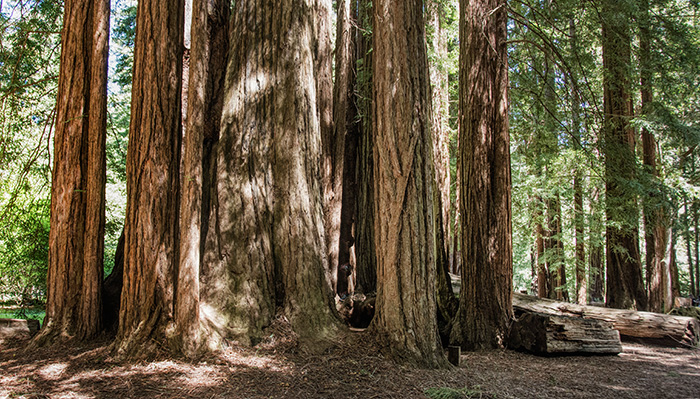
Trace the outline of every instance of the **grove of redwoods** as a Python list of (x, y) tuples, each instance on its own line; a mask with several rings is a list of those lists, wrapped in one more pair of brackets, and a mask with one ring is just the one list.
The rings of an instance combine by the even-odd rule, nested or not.
[[(607, 307), (668, 312), (676, 297), (700, 294), (699, 159), (700, 5), (684, 0), (411, 0), (180, 0), (3, 0), (0, 7), (0, 300), (46, 302), (46, 318), (34, 345), (89, 340), (107, 332), (114, 335), (113, 352), (122, 357), (143, 356), (162, 347), (191, 357), (233, 342), (255, 346), (275, 319), (285, 319), (307, 348), (328, 346), (347, 330), (337, 308), (360, 294), (376, 297), (370, 327), (391, 357), (430, 368), (445, 365), (444, 345), (473, 349), (503, 347), (513, 318), (513, 291), (582, 304), (604, 301)], [(459, 296), (452, 289), (454, 274), (462, 278)]]

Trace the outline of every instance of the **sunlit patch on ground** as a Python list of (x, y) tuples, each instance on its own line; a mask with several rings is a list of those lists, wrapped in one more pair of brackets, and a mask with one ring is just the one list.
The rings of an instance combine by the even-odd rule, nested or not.
[(32, 398), (197, 398), (424, 398), (427, 392), (470, 392), (482, 398), (531, 398), (554, 397), (607, 399), (675, 397), (681, 398), (697, 397), (700, 387), (700, 350), (672, 349), (625, 343), (621, 356), (543, 358), (510, 351), (463, 353), (461, 368), (446, 370), (421, 370), (396, 365), (384, 359), (369, 337), (363, 334), (351, 335), (325, 354), (311, 354), (292, 346), (292, 340), (281, 330), (275, 332), (277, 347), (269, 341), (255, 348), (233, 347), (192, 363), (177, 359), (133, 362), (115, 362), (110, 358), (106, 343), (86, 348), (55, 348), (23, 353), (21, 346), (3, 347), (0, 351), (0, 399), (19, 397)]

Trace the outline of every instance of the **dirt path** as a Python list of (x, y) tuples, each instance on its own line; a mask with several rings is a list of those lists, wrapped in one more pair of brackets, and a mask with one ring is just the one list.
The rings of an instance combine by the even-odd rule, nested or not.
[(24, 351), (26, 340), (0, 345), (0, 398), (198, 398), (426, 398), (428, 393), (435, 398), (652, 398), (700, 398), (700, 352), (696, 349), (671, 349), (625, 343), (622, 355), (609, 357), (579, 357), (543, 358), (510, 351), (498, 351), (463, 354), (461, 368), (441, 371), (413, 369), (392, 364), (382, 357), (366, 336), (356, 334), (325, 354), (313, 355), (296, 351), (294, 345), (282, 339), (275, 339), (255, 349), (234, 348), (194, 363), (170, 359), (135, 362), (113, 362), (105, 343), (82, 347), (69, 347)]

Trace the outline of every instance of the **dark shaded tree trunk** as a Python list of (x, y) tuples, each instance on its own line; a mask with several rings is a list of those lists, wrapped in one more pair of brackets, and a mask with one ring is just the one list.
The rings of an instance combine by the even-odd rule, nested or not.
[(430, 91), (425, 36), (425, 26), (422, 0), (409, 0), (402, 2), (380, 0), (374, 2), (374, 59), (373, 68), (375, 111), (374, 129), (376, 141), (374, 148), (375, 202), (378, 288), (375, 315), (371, 328), (386, 345), (392, 357), (406, 362), (431, 367), (444, 367), (447, 363), (438, 337), (436, 293), (437, 247), (443, 244), (436, 242), (434, 197), (435, 181), (432, 148)]
[(589, 280), (590, 284), (588, 297), (590, 302), (603, 302), (605, 299), (604, 291), (605, 285), (605, 269), (604, 260), (605, 260), (603, 236), (603, 221), (602, 210), (598, 207), (601, 202), (598, 188), (594, 188), (593, 196), (590, 200), (590, 210), (591, 216), (589, 224), (590, 225), (589, 244)]
[(182, 341), (180, 351), (189, 356), (195, 355), (200, 345), (200, 275), (202, 268), (203, 251), (208, 228), (208, 219), (210, 215), (210, 199), (212, 179), (211, 170), (212, 146), (218, 139), (221, 119), (225, 71), (228, 54), (228, 26), (230, 18), (230, 0), (194, 0), (192, 12), (189, 90), (187, 126), (184, 141), (182, 195), (180, 206), (179, 265), (175, 306), (177, 327)]
[(317, 343), (332, 339), (338, 327), (326, 274), (327, 260), (323, 219), (322, 174), (318, 160), (322, 156), (321, 127), (317, 97), (315, 47), (318, 32), (315, 0), (286, 0), (275, 3), (258, 0), (236, 1), (226, 77), (221, 133), (216, 150), (217, 168), (209, 231), (205, 248), (206, 279), (202, 296), (207, 312), (202, 315), (211, 338), (210, 346), (216, 346), (220, 340), (234, 339), (244, 344), (253, 344), (262, 338), (262, 330), (272, 321), (276, 308), (285, 316), (304, 344)]
[[(352, 272), (351, 251), (354, 244), (353, 228), (355, 223), (357, 191), (357, 172), (356, 167), (358, 142), (360, 133), (357, 108), (355, 99), (356, 79), (355, 71), (357, 60), (356, 42), (357, 38), (357, 7), (349, 0), (340, 0), (338, 4), (338, 18), (336, 42), (336, 68), (334, 92), (334, 125), (335, 133), (334, 137), (337, 142), (335, 147), (337, 163), (334, 172), (340, 174), (339, 181), (342, 185), (336, 190), (342, 192), (342, 201), (338, 215), (333, 216), (326, 213), (326, 228), (331, 223), (340, 223), (339, 233), (330, 237), (338, 247), (337, 259), (331, 269), (337, 271), (336, 293), (342, 297), (348, 294), (351, 288), (349, 282)], [(328, 259), (333, 263), (332, 257)]]
[(688, 219), (689, 209), (687, 196), (684, 195), (684, 206), (683, 223), (685, 230), (685, 235), (687, 260), (689, 271), (690, 283), (688, 293), (691, 297), (696, 295), (695, 288), (695, 281), (692, 251), (692, 247), (690, 231), (690, 225)]
[(539, 298), (548, 298), (550, 294), (550, 284), (547, 263), (545, 259), (545, 231), (543, 225), (544, 216), (542, 210), (539, 208), (544, 204), (540, 197), (535, 197), (534, 204), (536, 208), (534, 212), (535, 220), (535, 226), (534, 230), (535, 238), (535, 247), (534, 249), (536, 270), (537, 294)]
[(374, 147), (372, 91), (373, 83), (373, 75), (372, 68), (374, 55), (372, 49), (373, 36), (372, 21), (373, 17), (372, 4), (367, 0), (361, 0), (353, 3), (357, 5), (358, 25), (362, 28), (357, 30), (356, 43), (356, 107), (358, 111), (359, 134), (356, 169), (357, 189), (355, 227), (356, 290), (365, 293), (375, 292), (377, 288), (377, 257), (375, 244), (374, 183)]
[(502, 347), (513, 317), (512, 302), (513, 269), (512, 264), (510, 145), (508, 124), (507, 9), (504, 0), (486, 0), (478, 1), (460, 0), (460, 7), (460, 146), (459, 152), (460, 172), (459, 183), (463, 190), (460, 200), (460, 212), (462, 216), (462, 286), (458, 313), (453, 324), (451, 342), (465, 349)]
[(107, 87), (107, 68), (109, 33), (109, 2), (104, 0), (89, 1), (69, 0), (65, 2), (57, 106), (56, 131), (54, 139), (54, 164), (52, 180), (46, 315), (43, 329), (33, 344), (42, 345), (65, 339), (85, 340), (93, 337), (102, 329), (102, 291), (104, 245), (106, 164), (105, 151), (107, 111), (106, 105)]
[(634, 132), (629, 125), (632, 114), (629, 71), (631, 66), (631, 48), (630, 15), (624, 4), (611, 0), (604, 0), (603, 5), (602, 38), (604, 73), (604, 106), (606, 205), (607, 225), (606, 229), (607, 285), (606, 305), (613, 308), (645, 310), (647, 306), (647, 300), (642, 274), (639, 247), (638, 221), (639, 213), (636, 197), (631, 189), (624, 186), (636, 179), (634, 146), (635, 142)]
[(563, 231), (562, 224), (561, 202), (559, 193), (555, 193), (552, 198), (546, 201), (547, 205), (547, 222), (548, 226), (547, 236), (545, 241), (546, 245), (547, 269), (549, 273), (549, 298), (567, 302), (569, 298), (567, 287), (564, 251), (562, 236)]
[(138, 2), (137, 15), (129, 143), (127, 155), (127, 202), (125, 222), (124, 265), (124, 284), (121, 297), (119, 327), (115, 348), (119, 356), (143, 356), (156, 349), (156, 345), (166, 340), (166, 330), (173, 320), (174, 285), (178, 262), (178, 247), (177, 243), (179, 174), (181, 137), (181, 103), (184, 3), (165, 0), (142, 0)]

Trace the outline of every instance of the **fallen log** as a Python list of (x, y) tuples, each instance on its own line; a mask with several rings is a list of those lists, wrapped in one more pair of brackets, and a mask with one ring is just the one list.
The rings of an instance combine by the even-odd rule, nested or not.
[(658, 344), (669, 346), (697, 346), (700, 338), (700, 323), (695, 319), (690, 317), (676, 316), (656, 313), (614, 309), (579, 305), (555, 301), (516, 293), (513, 298), (513, 306), (516, 314), (530, 312), (540, 313), (552, 315), (576, 317), (587, 319), (593, 319), (606, 321), (612, 323), (614, 329), (618, 330), (622, 337), (634, 338)]
[(10, 319), (0, 319), (0, 341), (12, 338), (27, 338), (36, 334), (40, 328), (40, 324), (38, 320)]
[(583, 354), (615, 355), (623, 352), (619, 332), (612, 327), (612, 323), (600, 320), (539, 313), (527, 313), (521, 314), (512, 325), (508, 339), (508, 349), (523, 350), (540, 355)]

